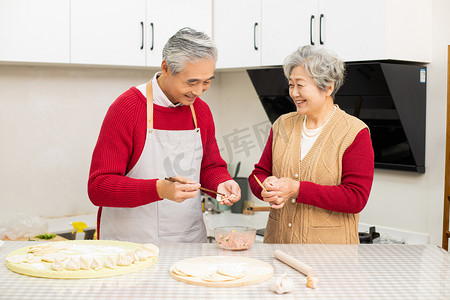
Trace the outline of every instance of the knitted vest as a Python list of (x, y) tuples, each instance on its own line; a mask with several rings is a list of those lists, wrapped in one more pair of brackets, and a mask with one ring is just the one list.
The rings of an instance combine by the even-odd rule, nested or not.
[[(287, 177), (297, 180), (313, 182), (322, 185), (337, 185), (341, 184), (342, 166), (342, 158), (345, 151), (353, 142), (357, 134), (363, 129), (367, 127), (362, 121), (346, 113), (338, 107), (335, 112), (318, 137), (311, 149), (301, 162), (300, 159), (300, 150), (302, 127), (304, 116), (294, 112), (283, 115), (273, 124), (272, 165), (272, 174), (278, 178)], [(309, 205), (298, 203), (291, 199), (280, 209), (271, 209), (266, 227), (264, 239), (264, 243), (315, 243), (338, 244), (359, 244), (358, 227), (359, 214), (343, 213), (332, 211)]]

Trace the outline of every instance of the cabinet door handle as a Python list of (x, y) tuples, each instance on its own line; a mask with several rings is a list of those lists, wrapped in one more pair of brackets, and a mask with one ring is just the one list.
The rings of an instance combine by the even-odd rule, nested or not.
[(315, 45), (314, 41), (313, 40), (313, 21), (315, 17), (314, 15), (311, 15), (310, 20), (310, 43), (311, 45)]
[(258, 48), (256, 44), (256, 28), (258, 25), (258, 24), (256, 21), (254, 24), (254, 49), (257, 50), (258, 50)]
[(320, 20), (319, 25), (320, 23), (319, 32), (319, 40), (321, 45), (325, 44), (324, 43), (322, 40), (322, 19), (324, 18), (324, 14), (321, 14), (320, 16)]
[(140, 22), (141, 26), (141, 36), (142, 34), (141, 39), (141, 45), (140, 49), (142, 50), (144, 46), (144, 23), (142, 22)]
[(150, 23), (152, 35), (152, 40), (150, 50), (151, 52), (154, 48), (154, 24), (152, 23)]

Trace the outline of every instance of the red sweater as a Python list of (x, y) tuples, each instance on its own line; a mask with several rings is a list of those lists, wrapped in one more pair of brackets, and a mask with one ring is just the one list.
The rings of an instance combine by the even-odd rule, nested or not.
[[(342, 159), (342, 175), (341, 184), (334, 186), (321, 185), (306, 181), (300, 181), (300, 187), (297, 202), (315, 206), (323, 209), (345, 213), (358, 213), (363, 210), (367, 202), (372, 185), (374, 170), (374, 154), (368, 129), (363, 129), (358, 134), (353, 142), (345, 152)], [(272, 145), (273, 135), (271, 131), (265, 148), (258, 164), (255, 165), (255, 168), (249, 178), (250, 188), (255, 196), (262, 200), (261, 193), (262, 189), (253, 177), (254, 173), (262, 183), (268, 177), (272, 175)]]
[[(135, 207), (161, 200), (157, 192), (156, 183), (158, 179), (134, 179), (125, 176), (136, 164), (143, 150), (146, 138), (146, 129), (147, 117), (146, 98), (133, 86), (121, 95), (110, 107), (106, 115), (101, 128), (98, 140), (93, 153), (88, 184), (88, 193), (91, 201), (95, 206), (120, 207)], [(200, 182), (202, 186), (215, 191), (219, 184), (231, 178), (227, 170), (227, 165), (220, 155), (215, 137), (215, 129), (212, 114), (207, 104), (198, 97), (194, 103), (197, 120), (197, 124), (200, 129), (203, 148), (203, 157), (201, 165)], [(186, 105), (173, 108), (168, 108), (154, 105), (154, 129), (182, 130), (195, 129), (190, 108)]]

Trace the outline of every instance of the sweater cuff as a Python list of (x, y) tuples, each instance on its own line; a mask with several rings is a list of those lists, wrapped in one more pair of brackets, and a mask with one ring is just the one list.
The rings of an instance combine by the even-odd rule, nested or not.
[(143, 205), (144, 205), (161, 200), (163, 199), (159, 197), (157, 190), (157, 186), (156, 184), (158, 179), (142, 179), (140, 180), (139, 191), (139, 196)]
[(299, 203), (307, 204), (311, 205), (312, 203), (316, 203), (317, 189), (317, 184), (307, 181), (300, 181), (300, 185), (298, 197), (296, 202)]

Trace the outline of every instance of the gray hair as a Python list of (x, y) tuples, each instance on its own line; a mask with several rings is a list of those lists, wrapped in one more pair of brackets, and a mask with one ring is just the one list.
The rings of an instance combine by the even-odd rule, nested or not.
[(334, 89), (331, 95), (334, 100), (334, 96), (344, 82), (345, 72), (345, 65), (343, 61), (339, 59), (335, 53), (328, 49), (321, 47), (306, 45), (307, 46), (300, 47), (286, 58), (283, 65), (284, 73), (288, 81), (293, 68), (298, 66), (303, 65), (306, 71), (320, 90), (325, 91), (327, 87), (331, 86), (334, 82)]
[(165, 45), (163, 49), (162, 57), (166, 62), (169, 69), (172, 74), (175, 75), (183, 70), (187, 62), (191, 63), (203, 59), (212, 59), (216, 63), (218, 54), (216, 46), (210, 37), (206, 34), (187, 27), (181, 29), (172, 36)]

